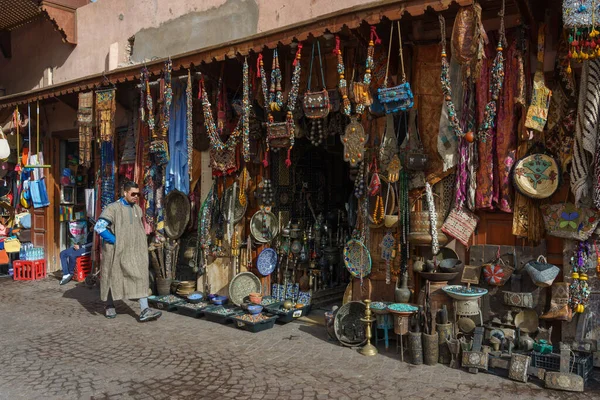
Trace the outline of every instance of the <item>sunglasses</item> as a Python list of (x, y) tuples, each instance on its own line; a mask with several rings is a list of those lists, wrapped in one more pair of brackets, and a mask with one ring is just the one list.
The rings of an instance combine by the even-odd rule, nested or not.
[(135, 197), (139, 197), (140, 195), (140, 193), (138, 192), (134, 192), (130, 193), (130, 196)]

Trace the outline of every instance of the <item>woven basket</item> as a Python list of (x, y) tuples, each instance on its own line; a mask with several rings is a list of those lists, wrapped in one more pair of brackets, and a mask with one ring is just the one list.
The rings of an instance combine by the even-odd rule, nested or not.
[[(409, 231), (411, 235), (425, 234), (428, 235), (431, 241), (430, 228), (431, 226), (429, 216), (429, 211), (416, 211), (416, 206), (417, 202), (423, 203), (424, 194), (423, 194), (414, 200), (411, 207)], [(439, 204), (440, 200), (439, 195), (434, 193), (434, 202), (437, 213), (437, 221), (436, 226), (439, 233), (444, 221), (444, 216), (439, 212), (441, 208)]]
[(540, 255), (536, 261), (531, 261), (525, 265), (525, 269), (535, 284), (540, 287), (550, 287), (560, 272), (560, 268), (552, 264), (548, 263), (545, 257)]

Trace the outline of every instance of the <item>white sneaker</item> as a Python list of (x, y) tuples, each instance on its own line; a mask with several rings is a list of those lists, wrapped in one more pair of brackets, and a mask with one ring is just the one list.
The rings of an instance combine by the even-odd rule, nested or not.
[(72, 277), (72, 274), (66, 274), (65, 276), (64, 274), (60, 282), (60, 285), (64, 285), (71, 281)]

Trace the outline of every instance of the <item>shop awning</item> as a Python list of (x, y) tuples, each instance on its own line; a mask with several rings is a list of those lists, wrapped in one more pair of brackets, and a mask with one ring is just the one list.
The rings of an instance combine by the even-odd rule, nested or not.
[[(396, 21), (405, 13), (414, 16), (423, 15), (428, 8), (436, 12), (447, 10), (453, 3), (463, 6), (472, 4), (473, 0), (382, 0), (382, 1), (354, 7), (339, 13), (331, 13), (299, 23), (215, 46), (205, 48), (171, 57), (174, 70), (202, 64), (248, 54), (261, 52), (265, 48), (274, 48), (279, 44), (287, 45), (295, 40), (304, 41), (310, 36), (318, 37), (327, 32), (335, 33), (341, 31), (343, 27), (354, 29), (360, 26), (364, 21), (370, 24), (378, 24), (383, 17)], [(43, 88), (6, 96), (0, 98), (0, 108), (9, 107), (34, 101), (47, 99), (67, 94), (93, 89), (105, 84), (114, 84), (139, 80), (141, 64), (137, 64), (116, 69), (107, 73), (93, 75), (57, 84)], [(146, 64), (151, 74), (159, 74), (167, 59), (158, 59)]]

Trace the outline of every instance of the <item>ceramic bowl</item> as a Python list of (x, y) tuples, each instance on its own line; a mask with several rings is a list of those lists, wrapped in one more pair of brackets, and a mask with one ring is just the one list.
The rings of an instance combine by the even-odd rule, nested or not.
[(203, 295), (200, 293), (192, 293), (187, 296), (188, 302), (195, 304), (196, 304), (202, 301), (203, 299)]
[(259, 305), (249, 305), (247, 308), (248, 312), (252, 315), (256, 315), (261, 313), (263, 309), (263, 306)]
[(216, 305), (223, 305), (227, 304), (228, 300), (228, 297), (226, 296), (217, 296), (212, 299), (212, 303)]
[(261, 304), (262, 300), (262, 295), (259, 293), (250, 293), (249, 296), (249, 301), (254, 304)]

